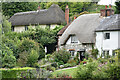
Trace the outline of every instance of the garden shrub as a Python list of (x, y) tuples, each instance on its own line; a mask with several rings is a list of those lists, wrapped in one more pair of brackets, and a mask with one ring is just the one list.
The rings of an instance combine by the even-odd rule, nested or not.
[(56, 51), (53, 53), (53, 57), (54, 61), (59, 63), (59, 65), (67, 63), (67, 62), (70, 58), (70, 53), (68, 51), (64, 50), (58, 50), (60, 51)]
[(91, 54), (95, 59), (97, 59), (98, 51), (99, 53), (98, 49), (94, 49), (93, 47)]
[(77, 65), (77, 62), (73, 59), (71, 59), (66, 63), (70, 64), (71, 68), (72, 67)]
[[(20, 68), (6, 69), (0, 69), (1, 72), (2, 70), (2, 78), (24, 78), (20, 75), (24, 72), (24, 75), (27, 75), (28, 70), (34, 70), (34, 68), (28, 68), (30, 67), (26, 68)], [(29, 74), (29, 73), (28, 72), (28, 74)]]
[(62, 73), (60, 72), (56, 74), (57, 75), (53, 77), (56, 78), (62, 78), (60, 79), (67, 78), (65, 79), (69, 78), (73, 78), (71, 76), (65, 73)]
[(80, 65), (78, 68), (77, 73), (76, 71), (76, 76), (74, 77), (79, 78), (83, 80), (92, 79), (92, 71), (94, 71), (97, 67), (96, 63), (90, 63), (86, 65)]
[(38, 59), (40, 59), (44, 57), (45, 55), (46, 54), (42, 51), (45, 50), (41, 47), (43, 46), (39, 44), (33, 40), (31, 40), (28, 38), (23, 38), (21, 44), (19, 46), (18, 50), (19, 50), (18, 54), (19, 54), (25, 51), (29, 53), (31, 52), (31, 49), (33, 49), (37, 52), (39, 56)]
[(2, 63), (2, 67), (12, 68), (12, 67), (16, 66), (16, 59), (14, 55), (13, 56), (13, 51), (8, 47), (4, 44), (2, 44), (1, 50), (0, 54), (2, 58), (1, 57)]
[(36, 51), (32, 49), (29, 55), (28, 54), (28, 58), (27, 65), (32, 67), (36, 65), (34, 64), (37, 63), (39, 55), (38, 55), (37, 51)]
[(27, 66), (28, 57), (28, 53), (24, 51), (25, 52), (23, 52), (19, 54), (19, 58), (17, 60), (17, 65), (23, 67)]

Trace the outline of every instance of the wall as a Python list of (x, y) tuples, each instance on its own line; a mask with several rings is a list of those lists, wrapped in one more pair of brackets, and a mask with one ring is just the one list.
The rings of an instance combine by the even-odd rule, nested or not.
[[(14, 32), (20, 32), (25, 31), (25, 26), (15, 26), (14, 28)], [(59, 25), (55, 24), (54, 24), (50, 25), (50, 30), (51, 29), (54, 29), (57, 25), (59, 28)], [(40, 25), (40, 27), (46, 29), (44, 28), (49, 27), (48, 25)], [(32, 25), (33, 28), (36, 28), (34, 27), (36, 26)]]
[[(98, 48), (100, 55), (102, 52), (102, 50), (109, 50), (110, 51), (109, 54), (112, 55), (112, 51), (116, 49), (118, 49), (118, 31), (105, 31), (103, 32), (96, 32), (96, 48)], [(104, 39), (104, 35), (106, 32), (110, 33), (110, 39)]]
[[(92, 44), (87, 44), (83, 45), (78, 39), (78, 43), (71, 43), (71, 36), (67, 41), (65, 45), (59, 47), (61, 48), (59, 49), (65, 48), (68, 52), (70, 49), (74, 49), (75, 51), (75, 57), (77, 53), (77, 51), (82, 50), (86, 50), (86, 52), (88, 52), (89, 54), (92, 49)], [(58, 44), (60, 45), (60, 43)]]
[(16, 26), (18, 27), (14, 27), (14, 32), (20, 32), (25, 31), (25, 26)]

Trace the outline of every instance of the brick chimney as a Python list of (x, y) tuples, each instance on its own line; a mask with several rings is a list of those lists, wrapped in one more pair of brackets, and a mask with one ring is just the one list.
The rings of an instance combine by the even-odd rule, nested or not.
[(67, 23), (68, 25), (69, 23), (69, 10), (68, 5), (66, 5), (65, 12), (65, 20)]
[(105, 9), (101, 9), (100, 11), (101, 17), (105, 17), (110, 16), (114, 14), (114, 10), (112, 8), (110, 4), (108, 9), (106, 4)]

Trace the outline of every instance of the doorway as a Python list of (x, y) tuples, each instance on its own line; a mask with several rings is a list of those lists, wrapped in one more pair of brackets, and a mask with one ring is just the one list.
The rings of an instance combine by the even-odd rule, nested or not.
[(85, 51), (78, 51), (79, 55), (80, 61), (83, 61), (85, 57)]

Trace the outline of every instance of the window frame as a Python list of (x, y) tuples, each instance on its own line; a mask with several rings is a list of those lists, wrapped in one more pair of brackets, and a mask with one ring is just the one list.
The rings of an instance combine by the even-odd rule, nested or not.
[(69, 36), (71, 37), (71, 43), (78, 43), (78, 40), (76, 36), (74, 35)]
[(75, 55), (75, 50), (69, 50), (69, 51), (71, 55), (71, 57), (74, 57)]
[(104, 34), (104, 39), (107, 40), (105, 39), (110, 39), (110, 33), (108, 32)]

